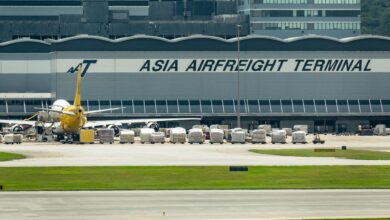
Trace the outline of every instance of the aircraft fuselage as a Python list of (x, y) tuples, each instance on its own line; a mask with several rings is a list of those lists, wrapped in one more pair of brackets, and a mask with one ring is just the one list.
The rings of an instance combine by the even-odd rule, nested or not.
[(63, 109), (67, 112), (71, 112), (75, 114), (73, 115), (65, 114), (61, 114), (61, 119), (60, 117), (61, 125), (62, 129), (63, 127), (64, 133), (70, 134), (77, 133), (78, 133), (82, 127), (86, 124), (87, 120), (86, 116), (84, 115), (84, 111), (83, 107), (79, 106), (75, 106), (73, 105)]

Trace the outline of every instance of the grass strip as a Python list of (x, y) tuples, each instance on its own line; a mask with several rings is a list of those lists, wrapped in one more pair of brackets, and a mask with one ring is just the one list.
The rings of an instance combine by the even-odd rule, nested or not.
[(28, 168), (22, 167), (0, 167), (0, 184), (7, 190), (13, 191), (22, 190), (135, 190), (188, 190), (193, 189), (197, 190), (214, 189), (390, 189), (390, 166), (291, 166), (285, 167), (251, 166), (248, 172), (229, 172), (229, 167), (223, 166), (179, 167), (173, 167), (32, 167)]
[(0, 161), (6, 161), (20, 159), (24, 159), (25, 157), (25, 156), (18, 154), (10, 153), (0, 152)]
[(314, 149), (252, 149), (251, 152), (262, 154), (266, 154), (284, 156), (310, 157), (333, 157), (346, 159), (367, 160), (390, 160), (390, 152), (373, 151), (367, 150), (356, 150), (352, 149), (344, 150), (338, 149), (334, 152), (315, 152)]
[(342, 219), (315, 219), (318, 220), (390, 220), (390, 218), (356, 218), (350, 219), (352, 218), (346, 218)]

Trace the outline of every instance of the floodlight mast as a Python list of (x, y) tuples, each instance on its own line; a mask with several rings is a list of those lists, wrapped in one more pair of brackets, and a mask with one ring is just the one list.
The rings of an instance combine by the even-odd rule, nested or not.
[(240, 101), (241, 103), (240, 90), (240, 52), (240, 31), (241, 25), (237, 24), (237, 109), (237, 127), (241, 128), (241, 108)]

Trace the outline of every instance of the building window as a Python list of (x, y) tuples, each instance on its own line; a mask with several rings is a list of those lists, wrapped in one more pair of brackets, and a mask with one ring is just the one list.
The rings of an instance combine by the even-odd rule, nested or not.
[(315, 1), (311, 0), (253, 0), (253, 4), (313, 4), (311, 3), (318, 4), (360, 4), (360, 0), (313, 0)]

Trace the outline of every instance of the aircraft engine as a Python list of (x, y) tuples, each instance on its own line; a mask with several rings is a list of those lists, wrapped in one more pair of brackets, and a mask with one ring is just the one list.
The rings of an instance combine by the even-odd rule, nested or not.
[(23, 126), (17, 124), (15, 125), (14, 125), (9, 129), (13, 132), (21, 132), (25, 130), (25, 128), (23, 128)]
[(52, 107), (52, 108), (58, 110), (63, 110), (65, 108), (70, 106), (69, 102), (66, 102), (68, 101), (61, 99), (56, 100), (53, 104)]
[(159, 124), (156, 122), (150, 122), (146, 124), (146, 127), (151, 128), (153, 128), (156, 132), (159, 131)]
[[(51, 109), (59, 111), (61, 111), (70, 106), (69, 102), (68, 102), (65, 100), (59, 99), (55, 101), (52, 106)], [(49, 115), (50, 119), (54, 121), (59, 121), (60, 117), (60, 113), (55, 112), (51, 111), (50, 110)]]
[(116, 125), (108, 125), (107, 128), (112, 129), (114, 130), (115, 136), (119, 136), (120, 130), (120, 128)]
[(42, 122), (46, 122), (50, 121), (50, 119), (49, 112), (43, 111), (39, 111), (37, 117), (37, 121)]

